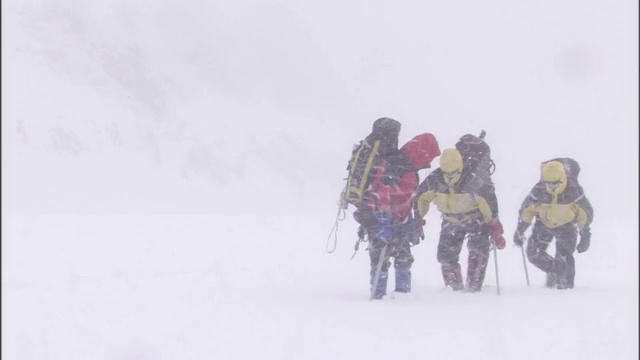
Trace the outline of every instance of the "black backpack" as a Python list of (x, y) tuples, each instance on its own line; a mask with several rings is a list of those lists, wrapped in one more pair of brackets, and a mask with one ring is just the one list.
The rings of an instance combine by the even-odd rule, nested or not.
[(468, 134), (463, 135), (458, 141), (455, 146), (457, 150), (461, 153), (463, 160), (463, 165), (474, 177), (491, 182), (491, 176), (495, 170), (495, 164), (491, 158), (490, 149), (489, 145), (484, 140), (485, 133), (484, 129), (479, 136)]
[(357, 145), (355, 145), (347, 167), (348, 174), (346, 188), (344, 194), (343, 205), (344, 209), (349, 203), (359, 208), (371, 183), (371, 181), (377, 172), (383, 165), (383, 160), (388, 157), (395, 154), (398, 150), (398, 138), (401, 126), (400, 122), (396, 120), (384, 117), (379, 119), (374, 122), (372, 132), (363, 140)]

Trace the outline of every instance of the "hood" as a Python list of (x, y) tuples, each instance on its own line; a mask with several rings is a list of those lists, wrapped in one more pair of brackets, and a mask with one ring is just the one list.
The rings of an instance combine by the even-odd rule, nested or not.
[(440, 150), (439, 145), (434, 135), (430, 133), (424, 133), (416, 136), (404, 145), (402, 146), (401, 150), (408, 158), (416, 170), (424, 169), (430, 167), (432, 160), (440, 155)]
[[(442, 173), (444, 180), (448, 185), (452, 185), (458, 182), (461, 176), (463, 168), (463, 159), (461, 153), (456, 149), (445, 149), (442, 154), (440, 161), (440, 169)], [(447, 175), (452, 174), (452, 177)]]
[(550, 161), (542, 164), (541, 171), (541, 181), (545, 186), (546, 190), (551, 194), (556, 195), (562, 193), (566, 189), (567, 185), (567, 175), (564, 166), (561, 162), (557, 161)]

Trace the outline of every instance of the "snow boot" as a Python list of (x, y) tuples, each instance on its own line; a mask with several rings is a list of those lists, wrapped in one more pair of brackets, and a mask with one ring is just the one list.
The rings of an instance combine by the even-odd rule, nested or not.
[(557, 280), (556, 275), (550, 272), (546, 274), (546, 278), (545, 287), (550, 288), (556, 288), (557, 284)]
[(455, 291), (463, 290), (464, 288), (460, 264), (456, 262), (456, 263), (441, 263), (441, 269), (445, 285), (451, 287)]
[(488, 262), (489, 256), (488, 254), (478, 253), (470, 253), (468, 259), (467, 275), (466, 284), (467, 292), (477, 292), (481, 291), (485, 276)]
[(565, 257), (561, 256), (554, 263), (552, 271), (556, 278), (557, 284), (556, 288), (564, 290), (569, 288), (567, 283), (568, 265)]
[[(375, 290), (373, 298), (378, 300), (383, 298), (386, 294), (386, 290), (388, 277), (388, 271), (381, 271), (378, 281), (377, 286)], [(370, 282), (370, 286), (373, 286), (374, 279), (375, 275), (375, 271), (371, 271)]]
[(409, 293), (411, 290), (411, 270), (410, 270), (413, 259), (409, 262), (410, 261), (399, 261), (397, 258), (394, 262), (395, 274), (395, 291), (402, 293)]
[(565, 284), (568, 289), (573, 289), (574, 287), (575, 271), (575, 260), (573, 256), (569, 254), (566, 259), (567, 268), (566, 273), (566, 282)]

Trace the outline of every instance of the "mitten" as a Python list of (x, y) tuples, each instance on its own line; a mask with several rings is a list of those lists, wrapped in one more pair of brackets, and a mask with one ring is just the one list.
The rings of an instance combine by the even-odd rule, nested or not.
[(589, 228), (586, 228), (580, 231), (580, 240), (578, 244), (576, 250), (577, 248), (578, 253), (582, 253), (588, 250), (590, 246), (590, 239), (591, 235), (590, 230)]
[(413, 218), (407, 222), (405, 231), (407, 234), (409, 241), (412, 245), (417, 245), (425, 238), (423, 228), (424, 224), (426, 223), (425, 220), (418, 218)]
[(513, 240), (515, 245), (520, 247), (523, 246), (524, 242), (525, 242), (526, 238), (524, 234), (530, 225), (531, 224), (525, 221), (520, 218), (518, 222), (517, 229), (514, 235), (514, 240)]
[(514, 235), (514, 237), (513, 241), (515, 245), (520, 247), (523, 246), (524, 242), (525, 242), (526, 238), (523, 232), (517, 231), (516, 231)]
[(364, 226), (362, 225), (361, 224), (358, 228), (357, 234), (359, 239), (364, 239), (365, 235), (366, 235), (366, 231)]
[(494, 244), (495, 244), (496, 248), (500, 249), (504, 249), (506, 242), (503, 236), (503, 227), (501, 223), (498, 219), (492, 219), (487, 225), (490, 234)]
[(506, 245), (506, 241), (502, 235), (497, 236), (499, 237), (492, 238), (493, 242), (497, 249), (501, 250), (505, 248)]

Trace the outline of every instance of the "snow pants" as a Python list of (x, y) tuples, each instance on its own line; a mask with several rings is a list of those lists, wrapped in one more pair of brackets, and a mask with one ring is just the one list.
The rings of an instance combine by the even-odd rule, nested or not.
[[(395, 273), (395, 292), (409, 293), (411, 290), (411, 267), (414, 261), (411, 251), (411, 246), (409, 240), (410, 235), (400, 227), (396, 227), (393, 232), (393, 241), (386, 247), (378, 282), (374, 294), (374, 298), (381, 299), (386, 293), (387, 283), (392, 257)], [(373, 284), (378, 264), (382, 256), (382, 252), (385, 247), (385, 243), (375, 238), (369, 239), (370, 243), (368, 250), (370, 258), (370, 286), (373, 286)]]
[(490, 252), (491, 246), (490, 236), (483, 224), (476, 224), (470, 225), (451, 222), (445, 219), (442, 223), (437, 252), (437, 259), (441, 266), (441, 270), (445, 285), (450, 287), (455, 291), (466, 289), (464, 285), (459, 261), (459, 257), (465, 238), (468, 238), (467, 247), (469, 251), (466, 284), (467, 291), (472, 292), (476, 292), (481, 291), (484, 280)]
[[(576, 224), (570, 223), (553, 229), (546, 227), (541, 221), (536, 221), (533, 227), (531, 236), (529, 238), (526, 249), (527, 257), (532, 264), (543, 271), (547, 274), (546, 286), (551, 288), (566, 289), (574, 288), (575, 270), (575, 260), (573, 254), (576, 248), (578, 234)], [(556, 239), (556, 252), (554, 257), (547, 253), (547, 249), (554, 238)]]

